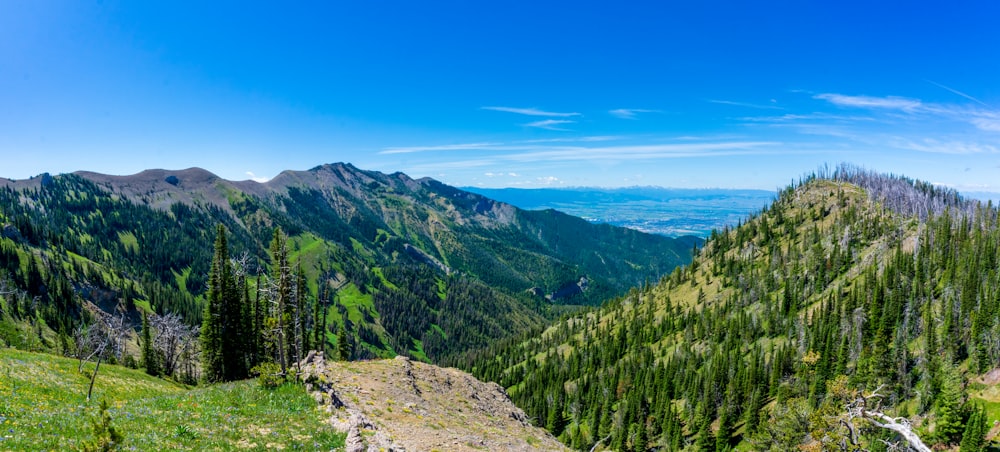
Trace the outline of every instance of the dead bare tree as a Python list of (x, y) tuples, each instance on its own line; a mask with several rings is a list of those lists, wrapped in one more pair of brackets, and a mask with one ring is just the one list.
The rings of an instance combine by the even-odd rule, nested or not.
[(163, 315), (153, 315), (150, 322), (155, 334), (152, 346), (162, 359), (163, 371), (167, 376), (174, 376), (180, 364), (180, 359), (183, 355), (184, 350), (190, 348), (196, 340), (196, 328), (184, 323), (179, 315), (175, 313), (170, 313)]
[(859, 436), (858, 429), (854, 423), (856, 419), (863, 419), (877, 427), (890, 430), (898, 434), (908, 445), (908, 449), (902, 449), (898, 443), (885, 443), (897, 450), (904, 450), (911, 449), (920, 452), (931, 452), (931, 450), (914, 431), (909, 420), (904, 417), (893, 417), (886, 414), (881, 410), (881, 400), (884, 396), (878, 392), (883, 388), (879, 386), (876, 390), (866, 396), (862, 393), (849, 402), (846, 407), (847, 411), (847, 418), (840, 421), (849, 431), (848, 439), (855, 448), (859, 445)]
[(283, 295), (285, 291), (279, 281), (274, 278), (265, 275), (259, 280), (260, 290), (269, 305), (269, 312), (266, 316), (264, 328), (262, 332), (265, 338), (266, 347), (274, 353), (274, 358), (281, 368), (282, 375), (286, 375), (288, 364), (286, 352), (287, 336), (286, 316), (284, 314), (287, 295)]
[(123, 350), (123, 338), (132, 327), (127, 321), (127, 311), (123, 303), (119, 302), (114, 313), (107, 313), (101, 312), (97, 322), (86, 327), (78, 327), (76, 336), (77, 340), (77, 352), (80, 359), (79, 371), (83, 372), (84, 363), (92, 359), (96, 359), (96, 365), (91, 375), (87, 395), (87, 401), (91, 399), (94, 384), (98, 374), (101, 363), (110, 355), (121, 357)]

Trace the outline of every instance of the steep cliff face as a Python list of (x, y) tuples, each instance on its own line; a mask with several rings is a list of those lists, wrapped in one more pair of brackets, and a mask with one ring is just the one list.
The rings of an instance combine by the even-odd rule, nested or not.
[(566, 450), (563, 446), (545, 430), (532, 426), (522, 410), (513, 405), (503, 388), (494, 383), (484, 383), (462, 371), (412, 361), (406, 358), (357, 362), (328, 362), (319, 353), (308, 356), (302, 363), (302, 377), (315, 398), (331, 416), (330, 423), (347, 434), (346, 451), (383, 450), (447, 450), (451, 451), (496, 450), (520, 451), (535, 450)]

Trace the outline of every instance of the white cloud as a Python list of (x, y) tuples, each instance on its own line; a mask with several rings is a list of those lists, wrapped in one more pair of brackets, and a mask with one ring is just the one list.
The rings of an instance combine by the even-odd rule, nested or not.
[(970, 122), (978, 128), (985, 131), (994, 132), (1000, 132), (1000, 117), (992, 116), (981, 116), (977, 117), (970, 118)]
[(1000, 153), (1000, 149), (995, 146), (986, 144), (970, 142), (956, 141), (943, 141), (927, 138), (922, 140), (916, 141), (901, 138), (897, 138), (891, 141), (891, 144), (898, 148), (928, 153), (949, 154), (959, 155), (980, 154), (991, 154)]
[(535, 108), (522, 108), (495, 106), (486, 106), (480, 108), (484, 110), (488, 110), (512, 113), (531, 116), (560, 117), (582, 116), (582, 114), (575, 112), (556, 112), (546, 111)]
[(568, 131), (570, 130), (558, 126), (564, 124), (568, 124), (575, 123), (575, 121), (567, 120), (547, 119), (528, 123), (523, 125), (527, 127), (532, 127), (555, 131)]
[(501, 172), (485, 172), (484, 176), (492, 178), (497, 177), (501, 177), (505, 176), (512, 177), (518, 177), (520, 176), (516, 173), (512, 172), (505, 173)]
[(434, 151), (478, 150), (487, 149), (502, 144), (500, 143), (480, 142), (478, 143), (472, 143), (430, 146), (423, 146), (401, 147), (387, 148), (379, 152), (379, 154), (399, 154), (423, 152)]
[(812, 96), (817, 99), (825, 100), (835, 105), (843, 107), (875, 109), (886, 109), (899, 110), (911, 112), (921, 107), (922, 103), (920, 100), (893, 96), (882, 97), (862, 96), (854, 96), (831, 93), (825, 93)]
[(612, 115), (622, 119), (636, 119), (637, 114), (642, 113), (655, 113), (659, 112), (658, 110), (640, 109), (615, 109), (608, 112)]
[(548, 185), (561, 184), (562, 182), (560, 179), (554, 176), (548, 176), (544, 177), (540, 177), (536, 178), (537, 183), (541, 185)]
[[(766, 154), (779, 152), (777, 146), (782, 143), (774, 142), (733, 141), (733, 142), (687, 143), (669, 143), (665, 144), (588, 147), (541, 147), (533, 151), (502, 155), (497, 158), (519, 162), (612, 160), (617, 161), (699, 157)], [(779, 151), (786, 154), (788, 151)]]
[[(529, 144), (493, 144), (480, 148), (481, 153), (478, 158), (433, 162), (424, 162), (409, 166), (407, 170), (413, 173), (424, 173), (446, 169), (455, 170), (482, 168), (484, 176), (492, 178), (506, 176), (513, 178), (523, 178), (522, 174), (511, 171), (487, 171), (487, 168), (503, 167), (513, 162), (521, 163), (589, 161), (627, 161), (748, 155), (783, 155), (806, 152), (801, 150), (793, 151), (788, 149), (784, 143), (776, 141), (722, 140), (716, 137), (701, 137), (697, 140), (685, 136), (686, 140), (677, 138), (672, 142), (652, 144), (604, 145), (593, 144), (563, 145), (541, 143)], [(425, 146), (405, 149), (435, 149), (439, 146)]]
[(747, 117), (739, 118), (744, 121), (759, 123), (782, 123), (800, 121), (826, 121), (845, 122), (868, 121), (874, 121), (874, 118), (865, 116), (849, 115), (840, 115), (825, 113), (817, 113), (807, 114), (786, 114), (778, 116), (767, 116)]
[(252, 180), (259, 183), (265, 183), (267, 182), (271, 179), (267, 177), (260, 177), (256, 176), (253, 172), (249, 171), (248, 170), (245, 174), (249, 176), (251, 181)]
[[(760, 109), (781, 110), (785, 109), (781, 107), (776, 105), (765, 105), (734, 101), (722, 100), (713, 100), (711, 99), (707, 102), (719, 104), (736, 106), (750, 108)], [(777, 102), (773, 99), (771, 99), (772, 104)]]

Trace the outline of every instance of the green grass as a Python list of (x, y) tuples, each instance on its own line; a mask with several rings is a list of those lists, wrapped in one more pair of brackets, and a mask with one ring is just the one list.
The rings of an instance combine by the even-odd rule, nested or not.
[[(329, 449), (342, 446), (344, 438), (324, 423), (324, 415), (300, 385), (288, 385), (272, 390), (263, 389), (253, 380), (190, 389), (182, 385), (149, 376), (139, 371), (118, 366), (102, 365), (95, 386), (93, 400), (85, 401), (88, 377), (78, 372), (76, 360), (55, 356), (0, 348), (0, 450), (76, 450), (84, 442), (92, 439), (90, 420), (95, 417), (100, 399), (107, 400), (113, 427), (124, 434), (123, 450), (257, 450), (286, 448), (304, 450)], [(87, 364), (84, 372), (93, 369), (93, 364)]]
[(437, 286), (437, 293), (439, 297), (442, 301), (445, 301), (447, 292), (446, 282), (440, 278), (436, 278)]
[(439, 325), (435, 324), (431, 324), (431, 330), (438, 333), (439, 334), (445, 339), (449, 338), (447, 334)]
[(413, 347), (409, 352), (411, 356), (415, 358), (424, 362), (431, 362), (423, 349), (423, 344), (421, 340), (414, 339), (414, 343)]
[(377, 311), (374, 306), (373, 298), (371, 294), (363, 294), (357, 286), (353, 283), (349, 283), (343, 287), (338, 291), (338, 295), (340, 303), (347, 308), (348, 318), (353, 322), (357, 324), (363, 320), (361, 309), (369, 309), (373, 316), (378, 317)]
[(382, 267), (373, 267), (373, 272), (380, 280), (382, 282), (383, 286), (392, 290), (398, 290), (398, 286), (394, 284), (385, 277)]
[(975, 388), (970, 385), (970, 389), (969, 393), (971, 401), (982, 404), (987, 413), (988, 424), (992, 426), (994, 422), (1000, 421), (1000, 385), (985, 386), (980, 388), (975, 386)]
[(137, 308), (141, 312), (151, 313), (155, 313), (150, 304), (149, 300), (138, 299), (134, 299), (134, 303)]
[(176, 281), (177, 287), (183, 292), (187, 293), (187, 281), (190, 276), (192, 271), (192, 267), (187, 267), (180, 273), (175, 272), (177, 271), (173, 271)]
[(305, 275), (310, 292), (314, 297), (318, 292), (318, 286), (317, 282), (320, 278), (320, 268), (321, 264), (329, 260), (329, 254), (330, 244), (314, 234), (310, 233), (306, 233), (289, 238), (289, 261), (295, 264), (300, 264)]
[(139, 249), (138, 241), (136, 236), (132, 232), (128, 231), (119, 231), (118, 234), (119, 240), (125, 249), (133, 253), (138, 253)]

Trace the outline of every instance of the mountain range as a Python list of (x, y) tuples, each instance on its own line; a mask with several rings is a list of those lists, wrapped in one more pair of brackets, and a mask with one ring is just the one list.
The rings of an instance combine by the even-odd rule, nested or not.
[(984, 450), (997, 433), (995, 422), (1000, 420), (998, 332), (1000, 328), (1000, 226), (997, 209), (961, 199), (956, 192), (921, 182), (844, 166), (831, 173), (810, 176), (781, 191), (773, 203), (742, 224), (713, 233), (692, 263), (648, 286), (638, 287), (596, 310), (568, 317), (540, 331), (499, 343), (467, 365), (477, 377), (506, 386), (514, 402), (574, 449), (640, 450), (929, 450)]
[[(304, 316), (324, 333), (318, 347), (344, 359), (412, 356), (368, 365), (336, 364), (306, 380), (325, 388), (315, 396), (329, 402), (349, 397), (347, 419), (361, 439), (400, 438), (407, 426), (447, 412), (451, 418), (469, 415), (470, 442), (437, 432), (446, 421), (420, 426), (427, 443), (552, 448), (551, 438), (527, 425), (541, 426), (573, 450), (989, 450), (1000, 427), (1000, 215), (995, 207), (963, 199), (957, 192), (924, 182), (845, 165), (801, 178), (755, 214), (709, 233), (706, 241), (690, 236), (672, 238), (585, 220), (552, 210), (526, 210), (429, 179), (363, 171), (345, 163), (281, 174), (267, 183), (225, 181), (203, 170), (152, 170), (128, 177), (81, 173), (0, 182), (0, 343), (72, 355), (83, 324), (122, 305), (136, 324), (140, 313), (177, 313), (193, 325), (201, 321), (216, 226), (222, 224), (240, 272), (258, 294), (271, 265), (267, 244), (276, 233), (288, 235), (289, 260), (301, 276), (299, 289), (322, 315)], [(499, 411), (513, 417), (525, 438), (494, 444)], [(359, 402), (375, 387), (394, 388), (393, 400)], [(421, 365), (419, 361), (456, 366), (493, 385), (483, 386), (461, 373)], [(433, 401), (443, 413), (419, 414), (419, 401)], [(129, 343), (117, 355), (128, 365)], [(372, 382), (367, 386), (351, 383), (361, 375)], [(524, 413), (507, 407), (507, 395)], [(408, 400), (400, 414), (396, 398)]]
[(88, 302), (110, 313), (118, 299), (155, 313), (177, 312), (194, 325), (200, 321), (215, 224), (225, 224), (232, 248), (251, 276), (264, 273), (269, 265), (267, 247), (276, 227), (289, 237), (291, 261), (302, 269), (311, 298), (323, 306), (328, 345), (345, 335), (353, 358), (403, 354), (435, 362), (488, 345), (491, 341), (533, 327), (582, 305), (593, 305), (689, 262), (692, 249), (702, 241), (694, 237), (668, 238), (607, 225), (598, 225), (555, 211), (527, 211), (431, 180), (360, 170), (349, 164), (328, 164), (305, 171), (286, 171), (266, 183), (224, 180), (205, 170), (149, 170), (127, 177), (84, 172), (19, 180), (0, 180), (0, 221), (4, 226), (5, 277), (27, 301), (39, 296), (43, 303), (37, 306), (52, 333), (38, 335), (48, 347), (65, 341)]

